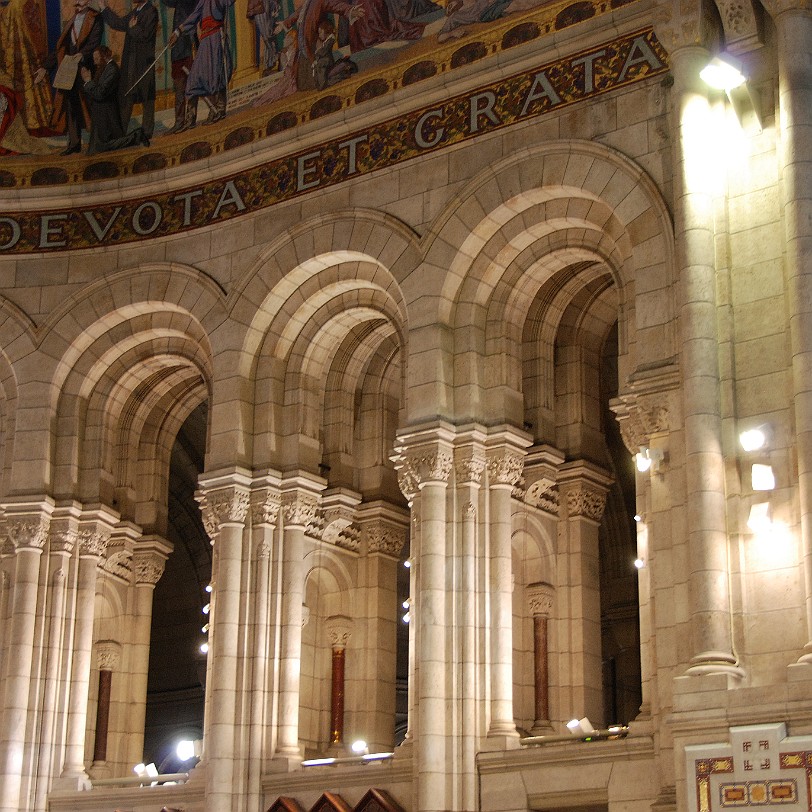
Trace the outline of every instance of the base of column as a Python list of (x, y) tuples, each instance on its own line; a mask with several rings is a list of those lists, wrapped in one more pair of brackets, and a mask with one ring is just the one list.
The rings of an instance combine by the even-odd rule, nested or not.
[(550, 720), (535, 720), (530, 732), (531, 736), (541, 736), (555, 733), (555, 730)]
[(812, 642), (808, 642), (804, 647), (804, 652), (801, 656), (798, 661), (799, 664), (812, 664)]
[(94, 761), (91, 766), (88, 772), (92, 780), (98, 780), (112, 777), (112, 766), (106, 761)]
[(65, 772), (53, 782), (52, 790), (57, 791), (86, 791), (92, 789), (92, 782), (86, 771), (75, 771)]
[(269, 763), (267, 768), (269, 773), (280, 773), (297, 771), (301, 769), (302, 758), (301, 754), (295, 756), (287, 754), (276, 754)]
[(686, 671), (687, 676), (701, 676), (721, 674), (738, 679), (742, 679), (746, 676), (746, 672), (738, 666), (736, 658), (728, 652), (716, 651), (705, 651), (692, 658), (690, 667)]
[(520, 737), (514, 726), (513, 732), (504, 732), (490, 731), (485, 739), (481, 742), (481, 751), (496, 751), (516, 749), (520, 748)]

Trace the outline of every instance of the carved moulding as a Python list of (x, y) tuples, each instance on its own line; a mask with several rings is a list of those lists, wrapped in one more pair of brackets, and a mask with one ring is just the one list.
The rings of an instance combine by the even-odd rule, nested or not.
[(548, 617), (551, 615), (555, 593), (555, 589), (551, 584), (544, 582), (538, 582), (527, 586), (526, 591), (528, 605), (531, 615), (537, 615)]

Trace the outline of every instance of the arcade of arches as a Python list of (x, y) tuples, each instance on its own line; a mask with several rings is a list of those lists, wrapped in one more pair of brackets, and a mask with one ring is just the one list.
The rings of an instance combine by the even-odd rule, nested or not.
[[(0, 811), (261, 812), (283, 796), (309, 810), (328, 789), (353, 806), (373, 786), (385, 791), (395, 807), (417, 812), (553, 809), (716, 810), (736, 782), (784, 780), (800, 808), (809, 808), (807, 773), (742, 762), (734, 744), (755, 724), (772, 749), (812, 754), (812, 396), (809, 391), (812, 242), (812, 12), (806, 2), (683, 4), (639, 0), (617, 6), (610, 25), (627, 34), (653, 22), (671, 71), (367, 174), (188, 232), (103, 248), (0, 255), (0, 502), (3, 511), (0, 556)], [(762, 121), (758, 132), (740, 128), (730, 101), (701, 85), (697, 69), (724, 45), (746, 61)], [(547, 47), (574, 53), (607, 37), (603, 16), (557, 38), (519, 47), (503, 62), (465, 68), (481, 87)], [(79, 208), (95, 195), (147, 198), (186, 180), (170, 170), (122, 179), (114, 192), (101, 183), (62, 189)], [(205, 169), (213, 180), (267, 159), (257, 144)], [(128, 778), (138, 762), (154, 762), (161, 773), (190, 773), (171, 785), (135, 786)], [(740, 429), (769, 425), (768, 448), (747, 454), (737, 444)], [(572, 717), (620, 730), (591, 742), (566, 733)], [(173, 751), (178, 738), (203, 742), (194, 770)], [(15, 191), (19, 208), (43, 209), (51, 190)], [(752, 463), (770, 466), (776, 482), (764, 492), (751, 480)], [(349, 756), (356, 738), (384, 757), (370, 764)], [(730, 763), (699, 774), (703, 748)], [(320, 757), (348, 758), (325, 767), (301, 763)], [(634, 467), (640, 451), (653, 461), (646, 472)]]

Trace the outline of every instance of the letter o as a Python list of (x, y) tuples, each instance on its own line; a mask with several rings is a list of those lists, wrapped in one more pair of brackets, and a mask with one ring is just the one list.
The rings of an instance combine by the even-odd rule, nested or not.
[[(141, 236), (146, 236), (154, 232), (159, 226), (162, 221), (162, 209), (155, 201), (147, 201), (138, 206), (133, 215), (132, 220), (132, 226), (134, 231)], [(153, 212), (153, 221), (150, 227), (143, 227), (141, 221), (142, 214), (147, 208)]]

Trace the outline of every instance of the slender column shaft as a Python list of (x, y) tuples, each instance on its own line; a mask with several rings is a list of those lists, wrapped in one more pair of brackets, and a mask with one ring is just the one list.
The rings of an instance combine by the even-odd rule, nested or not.
[(112, 672), (108, 670), (99, 670), (97, 709), (93, 762), (102, 762), (107, 760), (107, 746), (112, 680)]
[(4, 720), (3, 729), (0, 733), (0, 811), (5, 812), (18, 812), (26, 803), (20, 796), (32, 673), (32, 659), (38, 590), (38, 581), (41, 547), (22, 546), (17, 548), (13, 588), (11, 626), (7, 639), (4, 698)]
[(303, 614), (303, 583), (302, 560), (304, 549), (304, 526), (286, 526), (284, 533), (283, 572), (282, 643), (278, 745), (276, 754), (296, 758), (301, 756), (299, 745), (299, 723), (300, 664)]
[(462, 769), (461, 808), (467, 810), (475, 809), (477, 805), (476, 790), (476, 750), (481, 733), (478, 722), (476, 680), (477, 591), (476, 574), (477, 570), (476, 525), (477, 513), (475, 499), (478, 489), (470, 488), (471, 500), (463, 506), (461, 549), (461, 620), (463, 624), (462, 639), (462, 698), (461, 753)]
[(448, 809), (445, 803), (446, 751), (446, 696), (445, 687), (447, 666), (446, 639), (446, 489), (446, 482), (428, 481), (421, 486), (421, 541), (418, 565), (420, 572), (420, 590), (416, 603), (416, 617), (418, 632), (416, 657), (419, 663), (417, 712), (419, 737), (417, 755), (417, 767), (419, 775), (417, 808), (424, 811)]
[(73, 657), (67, 726), (65, 759), (62, 774), (62, 778), (77, 779), (80, 784), (88, 781), (85, 769), (84, 757), (93, 631), (95, 596), (99, 555), (83, 554), (79, 558), (76, 603), (76, 612)]
[(513, 634), (511, 531), (511, 484), (491, 484), (489, 492), (491, 509), (490, 520), (492, 663), (491, 678), (492, 686), (490, 736), (518, 737), (513, 716)]
[(537, 722), (549, 720), (549, 675), (548, 662), (547, 617), (542, 615), (535, 615), (533, 619), (534, 631), (534, 683), (535, 717)]
[(330, 745), (337, 745), (343, 743), (344, 725), (345, 670), (345, 648), (334, 648), (332, 652), (331, 697), (331, 722)]
[(213, 585), (209, 638), (210, 642), (206, 713), (207, 808), (215, 812), (232, 812), (234, 797), (234, 770), (237, 693), (237, 662), (239, 653), (240, 625), (242, 523), (228, 521), (221, 524), (215, 545), (216, 565), (216, 579)]
[(721, 440), (720, 381), (718, 353), (716, 283), (714, 250), (712, 173), (707, 162), (707, 136), (710, 122), (707, 98), (698, 72), (709, 60), (706, 50), (690, 45), (673, 51), (671, 62), (679, 108), (681, 187), (676, 209), (677, 244), (680, 248), (681, 312), (683, 354), (686, 498), (689, 551), (693, 646), (690, 674), (717, 673), (740, 674), (732, 648), (729, 603), (724, 464)]

